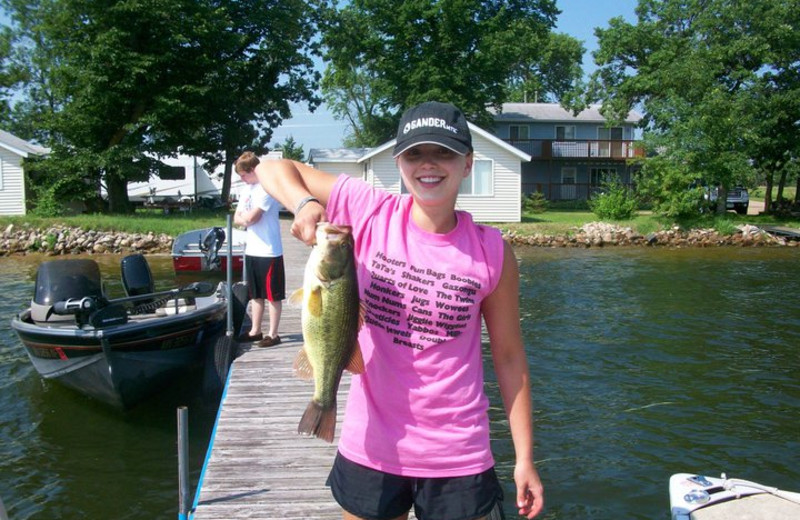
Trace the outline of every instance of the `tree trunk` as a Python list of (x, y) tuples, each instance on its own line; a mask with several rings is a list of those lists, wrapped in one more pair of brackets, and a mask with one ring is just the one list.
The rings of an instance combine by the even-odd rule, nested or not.
[(720, 215), (724, 215), (727, 211), (727, 193), (728, 191), (726, 186), (720, 184), (718, 187), (718, 194), (716, 204), (716, 214)]
[(787, 174), (788, 172), (786, 167), (783, 167), (781, 170), (776, 200), (780, 201), (784, 198), (783, 193), (785, 185), (787, 178)]
[(795, 193), (795, 197), (794, 202), (796, 204), (800, 204), (800, 175), (798, 175)]
[(134, 208), (129, 200), (127, 190), (127, 180), (115, 175), (107, 175), (106, 179), (109, 205), (108, 208), (109, 213), (134, 213)]
[(234, 152), (230, 150), (226, 150), (225, 155), (225, 164), (223, 176), (223, 182), (221, 192), (221, 196), (222, 202), (226, 204), (230, 202), (231, 198), (230, 197), (231, 193), (233, 162), (235, 161)]
[(772, 198), (773, 178), (774, 174), (771, 170), (765, 174), (766, 182), (765, 194), (764, 203), (764, 211), (767, 215), (770, 213), (772, 204)]

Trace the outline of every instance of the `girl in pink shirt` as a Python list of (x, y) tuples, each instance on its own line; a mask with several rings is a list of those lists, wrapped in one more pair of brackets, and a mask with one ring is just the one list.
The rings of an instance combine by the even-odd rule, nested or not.
[(347, 519), (406, 519), (412, 505), (419, 520), (468, 520), (487, 517), (492, 511), (502, 518), (502, 492), (495, 474), (489, 439), (488, 400), (484, 393), (480, 321), (485, 321), (499, 387), (509, 422), (516, 458), (514, 473), (519, 514), (533, 519), (543, 508), (543, 489), (533, 462), (532, 409), (527, 361), (521, 338), (518, 301), (519, 270), (512, 249), (493, 228), (475, 224), (469, 214), (455, 209), (459, 186), (472, 169), (473, 158), (470, 131), (462, 113), (449, 103), (427, 102), (407, 110), (400, 121), (394, 154), (403, 182), (410, 195), (391, 195), (345, 175), (334, 176), (297, 162), (261, 163), (256, 172), (265, 190), (295, 212), (292, 235), (312, 245), (317, 222), (329, 221), (353, 226), (360, 296), (367, 312), (359, 338), (366, 371), (353, 376), (336, 460), (328, 482)]

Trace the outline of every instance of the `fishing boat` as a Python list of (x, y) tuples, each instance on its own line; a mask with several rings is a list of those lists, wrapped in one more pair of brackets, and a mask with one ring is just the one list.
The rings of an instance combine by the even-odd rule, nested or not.
[(242, 271), (246, 239), (246, 232), (238, 229), (231, 229), (232, 240), (227, 240), (225, 228), (217, 227), (212, 227), (189, 231), (181, 234), (174, 240), (172, 248), (173, 267), (176, 272), (197, 271), (220, 271), (225, 272), (227, 268), (228, 250), (229, 244), (232, 243), (232, 263), (233, 271), (238, 272)]
[(728, 477), (724, 474), (719, 478), (687, 473), (681, 473), (670, 476), (669, 489), (672, 520), (795, 520), (800, 518), (800, 493), (785, 491), (751, 481)]
[(93, 259), (69, 259), (44, 262), (38, 267), (33, 299), (29, 307), (12, 319), (12, 327), (20, 339), (34, 367), (43, 378), (53, 380), (98, 400), (118, 408), (130, 408), (183, 374), (217, 362), (205, 370), (223, 381), (233, 357), (230, 337), (225, 335), (228, 312), (227, 285), (223, 283), (194, 282), (186, 286), (164, 291), (155, 291), (151, 271), (144, 256), (137, 254), (124, 257), (121, 262), (122, 280), (127, 297), (106, 299), (98, 265)]

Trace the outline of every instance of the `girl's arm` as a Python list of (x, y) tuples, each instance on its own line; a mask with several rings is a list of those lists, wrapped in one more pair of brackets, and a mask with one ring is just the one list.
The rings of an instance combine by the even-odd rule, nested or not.
[(504, 259), (502, 272), (498, 287), (483, 301), (482, 311), (489, 335), (493, 360), (501, 395), (509, 422), (516, 459), (514, 476), (517, 492), (516, 501), (520, 515), (533, 519), (543, 508), (543, 487), (533, 461), (533, 435), (531, 391), (527, 359), (521, 336), (519, 306), (519, 273), (516, 258), (510, 245), (504, 242)]
[[(325, 209), (338, 176), (314, 168), (300, 162), (288, 160), (269, 160), (260, 162), (255, 171), (260, 183), (265, 190), (285, 207), (293, 212), (297, 211), (291, 231), (294, 236), (309, 245), (313, 244), (315, 237), (316, 223), (327, 220)], [(306, 202), (298, 212), (297, 207), (309, 197), (315, 198), (318, 202)]]

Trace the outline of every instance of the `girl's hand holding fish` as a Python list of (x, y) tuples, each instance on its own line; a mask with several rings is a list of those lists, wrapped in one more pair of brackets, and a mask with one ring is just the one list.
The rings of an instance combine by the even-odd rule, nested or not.
[(313, 199), (304, 204), (296, 211), (294, 220), (291, 228), (291, 232), (293, 236), (310, 246), (315, 244), (316, 240), (315, 238), (317, 223), (322, 222), (327, 222), (327, 215), (324, 206), (318, 201)]

